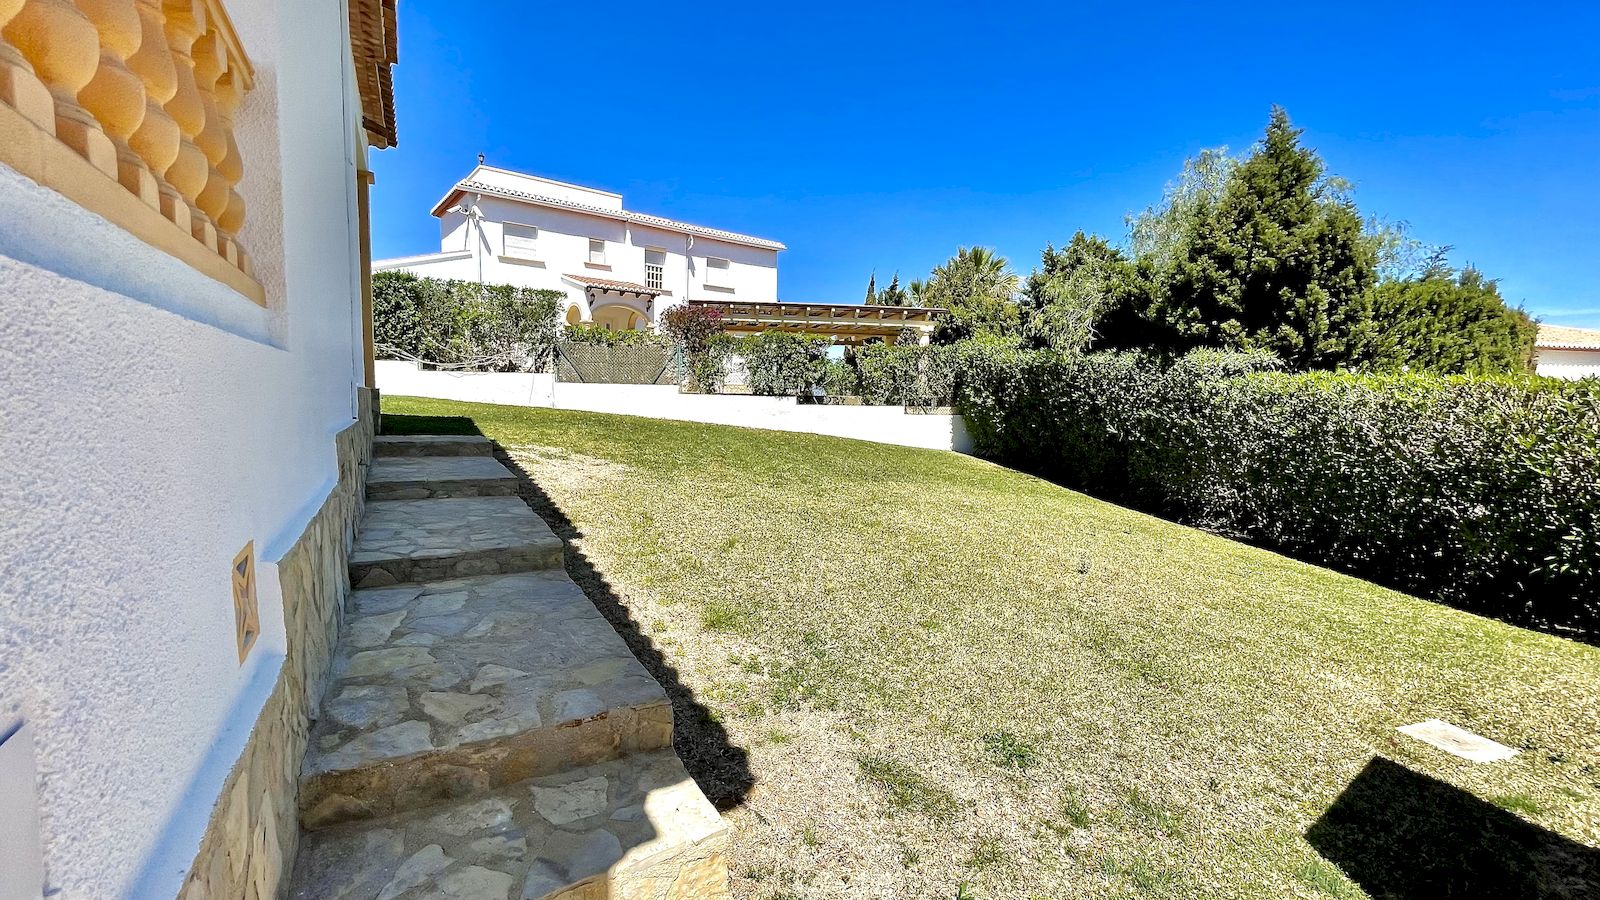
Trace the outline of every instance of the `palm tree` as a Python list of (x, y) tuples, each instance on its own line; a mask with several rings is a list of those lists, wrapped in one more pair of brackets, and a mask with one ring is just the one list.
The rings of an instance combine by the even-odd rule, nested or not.
[(1019, 286), (1018, 276), (1009, 270), (1008, 260), (987, 247), (959, 247), (956, 255), (933, 271), (920, 291), (919, 303), (949, 309), (935, 333), (935, 340), (944, 343), (982, 335), (1006, 337), (1015, 336), (1019, 318), (1015, 299)]

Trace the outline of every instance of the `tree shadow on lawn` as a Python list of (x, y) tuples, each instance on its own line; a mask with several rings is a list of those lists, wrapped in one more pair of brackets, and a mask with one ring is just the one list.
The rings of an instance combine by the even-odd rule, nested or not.
[(516, 459), (496, 444), (496, 458), (519, 476), (521, 495), (565, 543), (565, 570), (607, 619), (649, 673), (664, 689), (673, 707), (675, 751), (704, 794), (719, 811), (726, 811), (742, 806), (755, 780), (749, 765), (748, 751), (732, 743), (726, 730), (696, 698), (692, 690), (679, 680), (677, 671), (635, 621), (610, 582), (576, 546), (575, 541), (583, 535)]
[(1307, 842), (1373, 897), (1397, 900), (1431, 900), (1435, 898), (1600, 898), (1600, 851), (1530, 823), (1463, 790), (1382, 757), (1374, 758), (1306, 833)]

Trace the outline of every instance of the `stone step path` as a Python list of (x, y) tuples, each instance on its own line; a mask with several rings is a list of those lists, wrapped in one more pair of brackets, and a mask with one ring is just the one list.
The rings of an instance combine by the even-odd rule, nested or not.
[(667, 696), (577, 585), (561, 570), (452, 580), (355, 591), (320, 718), (312, 732), (300, 790), (303, 823), (309, 830), (348, 820), (387, 815), (421, 804), (475, 795), (534, 776), (613, 759), (625, 753), (671, 748), (672, 712)]
[(493, 456), (493, 444), (488, 438), (481, 435), (380, 435), (374, 438), (374, 456), (378, 458), (394, 457), (439, 456)]
[(349, 558), (351, 585), (357, 589), (448, 578), (556, 568), (562, 565), (563, 543), (525, 503), (517, 497), (469, 497), (465, 498), (369, 501), (364, 521)]
[(425, 897), (565, 900), (727, 898), (725, 851), (731, 833), (672, 752), (672, 711), (666, 695), (562, 567), (563, 542), (516, 495), (516, 477), (492, 457), (492, 443), (479, 436), (380, 437), (369, 479), (367, 513), (350, 558), (351, 593), (344, 627), (301, 772), (301, 846), (289, 896), (302, 900), (420, 900)]
[(463, 898), (505, 900), (636, 898), (643, 900), (686, 900), (727, 896), (725, 849), (732, 833), (669, 749), (526, 780), (467, 803), (418, 809), (372, 823), (337, 826), (310, 834), (303, 842), (290, 895), (293, 900)]
[(383, 457), (374, 460), (368, 475), (367, 495), (370, 500), (410, 500), (483, 496), (517, 496), (518, 478), (505, 466), (492, 457), (474, 456), (455, 456)]

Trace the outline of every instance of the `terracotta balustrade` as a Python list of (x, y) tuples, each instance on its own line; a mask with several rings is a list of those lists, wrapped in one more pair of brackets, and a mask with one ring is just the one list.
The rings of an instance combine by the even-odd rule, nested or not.
[[(66, 148), (170, 225), (246, 278), (222, 278), (259, 302), (263, 302), (236, 237), (245, 220), (245, 205), (237, 189), (245, 168), (232, 130), (235, 115), (253, 84), (253, 70), (219, 0), (0, 0), (0, 101), (29, 126)], [(18, 159), (0, 158), (54, 187), (50, 167), (34, 157), (58, 152), (35, 146), (31, 156), (13, 148)], [(194, 263), (197, 257), (172, 234), (139, 234), (142, 238)], [(130, 212), (120, 200), (115, 215), (96, 209), (131, 230), (143, 232), (155, 218)], [(79, 185), (66, 192), (79, 199), (105, 195)], [(216, 275), (215, 265), (196, 266)]]

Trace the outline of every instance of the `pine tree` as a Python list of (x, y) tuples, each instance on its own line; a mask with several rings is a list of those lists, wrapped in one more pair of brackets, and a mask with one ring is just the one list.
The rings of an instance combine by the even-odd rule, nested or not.
[(1497, 283), (1469, 266), (1458, 274), (1439, 256), (1434, 257), (1418, 277), (1388, 281), (1378, 287), (1373, 298), (1382, 344), (1381, 367), (1446, 374), (1482, 375), (1532, 372), (1537, 325), (1522, 309), (1509, 307), (1500, 295)]
[(897, 270), (889, 286), (877, 296), (877, 305), (882, 306), (901, 307), (910, 306), (910, 298), (906, 290), (900, 286)]
[(864, 304), (870, 306), (878, 305), (879, 301), (875, 283), (875, 272), (873, 272), (869, 278), (869, 284), (866, 292)]
[(1271, 350), (1294, 369), (1361, 367), (1375, 361), (1379, 344), (1370, 291), (1376, 280), (1376, 247), (1364, 232), (1359, 214), (1336, 180), (1327, 177), (1320, 156), (1300, 143), (1301, 130), (1294, 128), (1282, 107), (1275, 107), (1263, 141), (1230, 174), (1220, 197), (1196, 196), (1170, 262), (1158, 272), (1151, 313), (1157, 337), (1178, 352), (1196, 346)]

